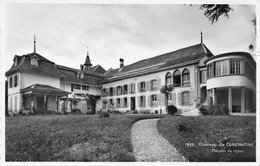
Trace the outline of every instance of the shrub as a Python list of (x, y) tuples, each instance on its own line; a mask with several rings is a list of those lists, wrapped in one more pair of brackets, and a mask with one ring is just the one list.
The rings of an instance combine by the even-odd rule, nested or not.
[(169, 114), (173, 115), (176, 114), (178, 110), (176, 106), (172, 105), (166, 107), (168, 107), (168, 114)]
[(199, 109), (200, 113), (203, 115), (210, 115), (210, 114), (209, 110), (207, 106), (202, 105)]
[(102, 112), (99, 114), (99, 118), (105, 118), (105, 117), (109, 118), (109, 112)]
[(140, 112), (138, 113), (143, 114), (150, 114), (150, 110), (146, 109), (143, 109), (138, 111)]
[(71, 114), (82, 114), (82, 113), (80, 109), (72, 109)]
[(220, 104), (216, 103), (216, 104), (210, 106), (209, 109), (210, 115), (227, 115), (229, 114), (229, 110), (226, 104), (222, 103)]
[(155, 110), (155, 114), (158, 114), (158, 110)]
[(201, 106), (199, 109), (199, 110), (202, 114), (203, 115), (229, 115), (229, 110), (227, 105), (223, 103), (220, 104), (216, 103), (215, 104), (210, 106), (210, 107), (205, 106)]

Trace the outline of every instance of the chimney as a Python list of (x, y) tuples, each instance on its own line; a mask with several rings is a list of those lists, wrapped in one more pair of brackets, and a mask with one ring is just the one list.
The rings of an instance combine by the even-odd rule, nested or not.
[(254, 47), (251, 43), (251, 45), (249, 45), (249, 52), (252, 53), (254, 52)]
[(121, 69), (124, 65), (124, 59), (121, 58), (119, 59), (120, 63), (120, 67)]
[(82, 70), (84, 69), (84, 65), (81, 64), (80, 67), (81, 71)]

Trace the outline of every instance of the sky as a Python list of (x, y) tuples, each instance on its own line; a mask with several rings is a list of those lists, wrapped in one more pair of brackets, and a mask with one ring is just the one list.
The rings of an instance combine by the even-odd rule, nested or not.
[(79, 69), (84, 62), (88, 51), (91, 61), (94, 66), (99, 64), (106, 70), (119, 67), (119, 58), (123, 58), (126, 65), (148, 58), (165, 53), (173, 51), (200, 43), (200, 32), (203, 31), (203, 42), (211, 51), (215, 55), (228, 52), (240, 51), (244, 51), (248, 52), (248, 46), (255, 43), (255, 28), (251, 22), (255, 17), (255, 6), (251, 5), (231, 5), (232, 10), (229, 17), (220, 17), (218, 21), (213, 24), (203, 15), (203, 11), (199, 9), (199, 5), (187, 5), (181, 4), (177, 5), (171, 4), (158, 5), (144, 4), (72, 4), (34, 4), (26, 3), (24, 4), (5, 4), (5, 72), (11, 67), (14, 55), (22, 55), (33, 52), (33, 35), (35, 34), (37, 39), (36, 52), (57, 64)]

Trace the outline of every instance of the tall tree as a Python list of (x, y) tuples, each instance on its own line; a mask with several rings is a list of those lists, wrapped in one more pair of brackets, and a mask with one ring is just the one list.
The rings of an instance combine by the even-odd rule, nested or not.
[(171, 85), (165, 86), (167, 85), (163, 86), (162, 87), (160, 90), (161, 93), (165, 94), (165, 104), (166, 112), (168, 112), (168, 94), (172, 92), (174, 88), (173, 85)]
[(199, 9), (204, 10), (204, 15), (210, 20), (212, 24), (218, 21), (218, 18), (223, 15), (225, 15), (223, 16), (229, 18), (229, 12), (233, 10), (229, 5), (225, 5), (221, 4), (223, 5), (209, 4), (204, 4), (199, 7), (201, 8)]

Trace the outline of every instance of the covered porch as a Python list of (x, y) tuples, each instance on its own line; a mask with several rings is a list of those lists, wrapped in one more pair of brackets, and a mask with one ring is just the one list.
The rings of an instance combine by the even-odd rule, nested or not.
[(59, 109), (59, 103), (60, 97), (64, 96), (68, 96), (70, 93), (54, 87), (47, 85), (38, 84), (34, 84), (21, 90), (22, 96), (22, 108), (27, 109), (33, 109), (34, 112), (37, 113), (43, 114), (48, 113), (58, 113)]
[(222, 87), (220, 88), (215, 88), (208, 90), (207, 91), (207, 105), (210, 105), (216, 103), (225, 103), (228, 107), (230, 111), (230, 114), (255, 114), (255, 95), (253, 91), (253, 90), (250, 89), (245, 87)]

